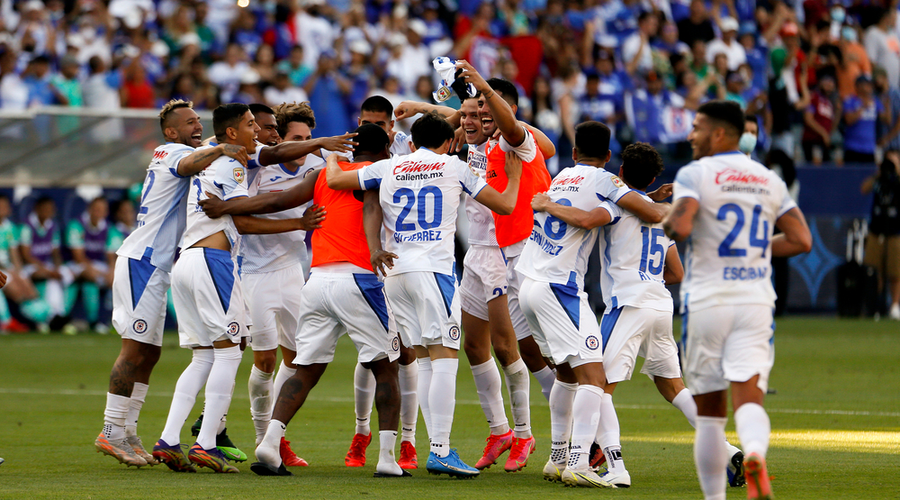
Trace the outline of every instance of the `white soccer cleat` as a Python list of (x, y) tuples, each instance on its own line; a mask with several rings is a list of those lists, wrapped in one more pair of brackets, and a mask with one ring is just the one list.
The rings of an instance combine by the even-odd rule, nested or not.
[(900, 304), (894, 304), (890, 309), (889, 315), (892, 320), (900, 320)]
[(566, 467), (566, 463), (560, 464), (555, 464), (552, 460), (548, 460), (548, 461), (543, 468), (543, 478), (548, 481), (553, 482), (561, 482), (561, 476)]
[(607, 472), (599, 477), (610, 484), (617, 488), (629, 488), (631, 485), (631, 480), (629, 472), (626, 470), (620, 473), (616, 474), (611, 472)]
[(567, 468), (562, 472), (561, 477), (562, 482), (567, 486), (577, 487), (606, 488), (617, 488), (614, 485), (606, 481), (599, 476), (588, 466), (579, 469)]
[(270, 446), (264, 441), (255, 449), (255, 454), (258, 461), (277, 468), (282, 464), (282, 460), (279, 447), (274, 447)]

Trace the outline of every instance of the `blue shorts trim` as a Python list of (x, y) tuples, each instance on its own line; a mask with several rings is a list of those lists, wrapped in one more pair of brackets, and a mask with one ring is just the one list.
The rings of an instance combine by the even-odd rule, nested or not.
[(223, 312), (227, 313), (230, 306), (230, 301), (235, 281), (233, 272), (234, 266), (230, 252), (218, 249), (208, 248), (203, 248), (203, 252), (205, 261), (212, 280), (223, 308)]
[(389, 331), (389, 320), (385, 298), (383, 290), (384, 286), (377, 278), (374, 274), (353, 274), (354, 280), (359, 289), (369, 306), (379, 319), (386, 332)]
[(601, 331), (603, 351), (605, 352), (608, 342), (619, 318), (623, 308), (614, 308), (607, 311), (602, 318), (600, 328), (601, 326)]
[(578, 295), (578, 287), (570, 284), (562, 285), (554, 283), (549, 283), (550, 288), (553, 292), (557, 300), (577, 330), (580, 329), (580, 299)]
[(452, 315), (451, 310), (451, 306), (456, 289), (456, 281), (454, 276), (437, 273), (433, 273), (437, 284), (442, 296), (448, 317)]

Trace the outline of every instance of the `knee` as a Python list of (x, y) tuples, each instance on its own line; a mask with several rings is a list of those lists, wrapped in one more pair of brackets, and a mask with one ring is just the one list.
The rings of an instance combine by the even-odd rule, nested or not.
[(405, 347), (401, 347), (400, 352), (399, 360), (399, 364), (406, 366), (416, 362), (416, 354), (414, 348)]
[(276, 350), (271, 351), (254, 351), (254, 365), (260, 370), (266, 373), (274, 373), (277, 363)]

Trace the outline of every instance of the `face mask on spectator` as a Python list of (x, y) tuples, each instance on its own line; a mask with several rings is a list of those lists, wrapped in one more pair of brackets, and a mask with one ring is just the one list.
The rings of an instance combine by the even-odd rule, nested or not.
[(844, 21), (846, 17), (846, 13), (842, 7), (837, 6), (831, 9), (831, 17), (832, 21), (840, 24)]
[(857, 33), (852, 27), (848, 26), (844, 26), (841, 33), (843, 38), (850, 42), (857, 42)]
[(748, 132), (742, 133), (739, 143), (739, 149), (742, 153), (746, 154), (750, 154), (755, 148), (757, 143), (757, 136)]

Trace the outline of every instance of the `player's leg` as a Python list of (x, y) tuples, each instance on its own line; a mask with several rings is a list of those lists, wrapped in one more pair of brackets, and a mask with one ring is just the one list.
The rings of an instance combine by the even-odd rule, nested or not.
[(356, 419), (355, 432), (344, 463), (349, 467), (361, 467), (365, 465), (365, 452), (372, 438), (370, 424), (373, 403), (375, 399), (376, 381), (371, 369), (364, 367), (362, 363), (357, 362), (354, 371), (354, 407)]
[[(398, 363), (389, 357), (385, 357), (367, 364), (374, 374), (377, 382), (376, 403), (379, 420), (379, 459), (376, 468), (375, 477), (394, 477), (411, 476), (411, 474), (402, 469), (393, 456), (396, 442), (399, 419), (400, 399), (398, 375)], [(363, 354), (362, 348), (359, 354)]]
[(248, 382), (248, 391), (250, 399), (250, 411), (256, 435), (256, 444), (258, 445), (266, 431), (274, 402), (274, 385), (273, 381), (275, 369), (277, 362), (277, 349), (256, 350), (256, 338), (250, 343), (253, 348), (253, 363)]
[(509, 315), (515, 334), (521, 358), (529, 370), (535, 377), (541, 387), (542, 394), (549, 400), (549, 395), (556, 378), (551, 367), (547, 364), (537, 343), (532, 337), (532, 332), (521, 310), (519, 295), (522, 279), (521, 275), (513, 269), (518, 260), (518, 256), (510, 259), (507, 265), (508, 292), (507, 297)]
[[(590, 468), (590, 454), (591, 446), (594, 441), (601, 411), (601, 407), (606, 379), (602, 363), (594, 361), (587, 362), (574, 356), (569, 359), (577, 359), (578, 364), (572, 367), (570, 363), (571, 370), (578, 384), (573, 403), (572, 413), (573, 417), (571, 441), (567, 466), (561, 477), (562, 481), (568, 485), (588, 487), (616, 487), (599, 476)], [(565, 369), (558, 365), (557, 370)]]
[[(401, 454), (398, 462), (402, 469), (417, 469), (418, 465), (415, 438), (419, 408), (419, 400), (417, 391), (418, 379), (418, 364), (415, 351), (412, 347), (405, 346), (401, 341), (399, 363), (399, 387), (401, 400), (400, 405), (401, 445)], [(396, 332), (396, 326), (391, 330)]]
[[(296, 368), (291, 362), (296, 356), (295, 337), (295, 333), (291, 333), (289, 342), (282, 340), (283, 344), (280, 347), (282, 354), (283, 361), (279, 365), (273, 386), (272, 399), (268, 419), (271, 420), (271, 416), (275, 401), (285, 382), (296, 373)], [(283, 437), (280, 446), (280, 452), (282, 459), (286, 466), (307, 466), (310, 464), (306, 460), (296, 455), (287, 439)], [(297, 327), (293, 327), (293, 332), (297, 331)], [(284, 343), (289, 343), (291, 347), (284, 345)], [(299, 314), (299, 308), (296, 313)]]

